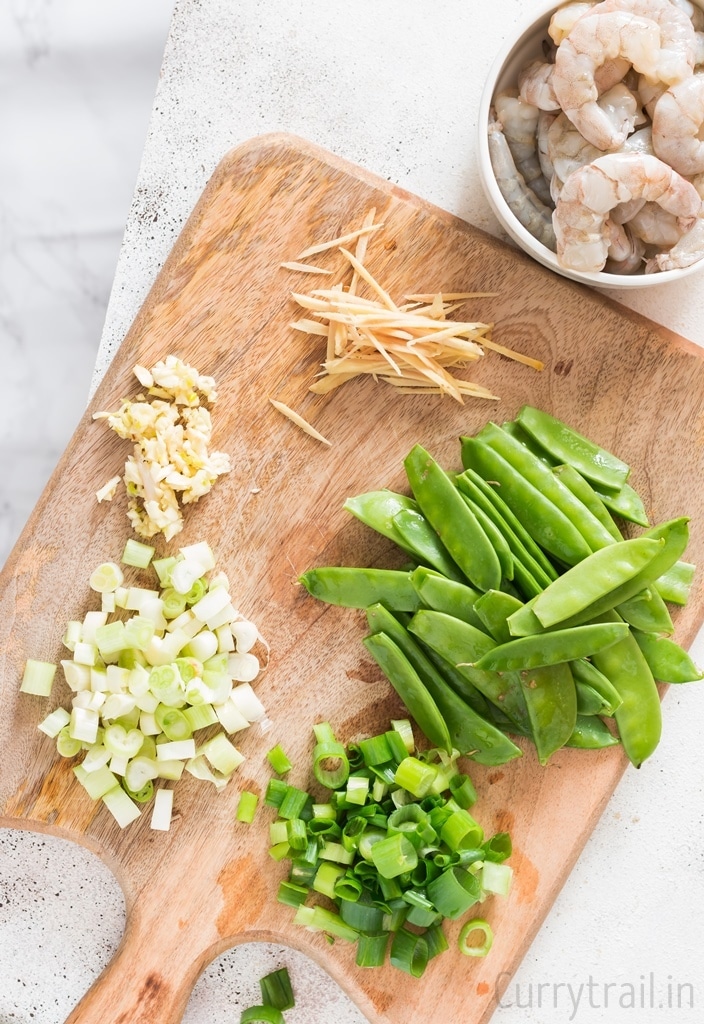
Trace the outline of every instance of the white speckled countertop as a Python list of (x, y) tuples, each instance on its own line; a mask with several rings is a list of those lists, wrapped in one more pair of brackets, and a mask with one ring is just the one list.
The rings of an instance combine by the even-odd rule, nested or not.
[[(281, 130), (304, 136), (491, 232), (500, 234), (478, 182), (474, 144), (475, 114), (486, 70), (504, 38), (531, 11), (531, 0), (385, 0), (287, 0), (177, 0), (138, 178), (107, 310), (94, 381), (103, 373), (217, 161), (229, 148), (259, 133)], [(701, 953), (704, 948), (704, 769), (700, 755), (704, 687), (671, 688), (666, 698), (664, 738), (657, 752), (638, 772), (629, 769), (495, 1014), (496, 1024), (591, 1022), (658, 1024), (701, 1020), (704, 1006)], [(7, 829), (0, 833), (0, 1022), (60, 1023), (118, 946), (124, 919), (122, 895), (110, 872), (93, 855), (70, 843)], [(258, 977), (284, 962), (290, 967), (299, 1003), (286, 1016), (288, 1024), (362, 1024), (363, 1018), (332, 981), (300, 955), (273, 945), (246, 945), (220, 956), (201, 976), (185, 1014), (187, 1024), (228, 1024), (258, 997)], [(629, 306), (704, 345), (704, 291), (694, 278), (680, 285), (624, 297)], [(3, 414), (1, 454), (8, 459), (17, 425), (43, 419), (23, 408), (28, 384), (19, 371), (11, 384), (16, 399)], [(37, 375), (57, 372), (40, 341), (17, 330), (2, 333), (3, 354), (42, 353), (31, 365)], [(96, 275), (89, 244), (64, 269), (63, 289), (85, 292)], [(44, 20), (60, 35), (49, 0), (32, 5), (34, 34), (25, 48), (26, 62), (38, 59), (48, 35), (35, 27)], [(58, 412), (70, 425), (81, 413), (90, 374), (82, 361), (82, 387), (62, 389)], [(36, 459), (50, 467), (60, 450), (38, 437)], [(16, 165), (17, 174), (36, 166), (38, 153), (30, 151)], [(80, 21), (78, 0), (62, 0), (61, 9)], [(33, 269), (27, 295), (43, 281), (41, 267)], [(119, 37), (118, 4), (111, 2), (115, 31)], [(123, 151), (117, 139), (112, 156), (118, 162)], [(93, 306), (100, 317), (105, 306), (96, 298)], [(131, 42), (117, 38), (118, 54)], [(0, 506), (15, 507), (3, 492)]]

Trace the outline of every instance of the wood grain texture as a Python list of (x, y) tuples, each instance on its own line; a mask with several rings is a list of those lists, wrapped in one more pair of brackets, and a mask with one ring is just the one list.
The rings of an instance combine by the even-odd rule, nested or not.
[[(180, 1019), (196, 978), (209, 959), (238, 942), (266, 938), (301, 948), (324, 966), (375, 1024), (488, 1020), (625, 768), (622, 753), (563, 751), (542, 769), (529, 749), (518, 764), (471, 771), (481, 795), (476, 814), (487, 828), (512, 831), (516, 882), (510, 899), (485, 906), (497, 934), (490, 957), (474, 962), (452, 953), (439, 957), (419, 982), (391, 969), (359, 971), (351, 949), (294, 927), (274, 895), (284, 871), (267, 857), (269, 811), (263, 807), (253, 827), (232, 824), (240, 788), (263, 792), (269, 774), (263, 754), (281, 740), (295, 765), (290, 781), (306, 785), (312, 723), (326, 718), (347, 741), (378, 729), (402, 708), (361, 645), (362, 614), (320, 605), (294, 583), (298, 573), (315, 564), (397, 564), (392, 547), (341, 510), (345, 497), (375, 487), (403, 488), (402, 459), (418, 440), (449, 468), (459, 465), (459, 435), (513, 415), (526, 400), (554, 412), (627, 460), (654, 521), (685, 513), (692, 516), (691, 561), (704, 562), (702, 491), (704, 363), (696, 346), (591, 292), (555, 276), (503, 244), (399, 189), (291, 136), (264, 136), (224, 157), (55, 471), (0, 578), (0, 811), (3, 824), (60, 834), (98, 851), (116, 873), (127, 897), (127, 927), (116, 958), (69, 1018), (75, 1024), (172, 1024)], [(48, 711), (48, 701), (17, 694), (25, 658), (59, 659), (65, 622), (97, 604), (85, 581), (96, 563), (119, 556), (128, 533), (124, 494), (108, 505), (95, 503), (95, 489), (120, 469), (128, 448), (90, 414), (136, 392), (130, 371), (136, 361), (149, 365), (172, 351), (216, 378), (220, 398), (214, 409), (215, 445), (231, 453), (234, 470), (186, 514), (186, 527), (175, 543), (210, 540), (230, 577), (236, 602), (272, 643), (271, 662), (256, 687), (275, 725), (265, 739), (254, 727), (237, 743), (248, 758), (233, 784), (221, 794), (189, 777), (176, 786), (176, 820), (169, 834), (151, 832), (148, 815), (121, 833), (104, 808), (94, 806), (36, 726)], [(386, 225), (369, 246), (368, 265), (393, 296), (444, 289), (498, 292), (471, 305), (472, 317), (496, 322), (494, 339), (545, 360), (542, 374), (490, 353), (473, 375), (501, 395), (500, 403), (396, 395), (384, 384), (354, 381), (325, 398), (306, 391), (322, 357), (321, 345), (290, 329), (292, 288), (317, 284), (279, 267), (308, 244), (355, 227), (371, 205)], [(269, 406), (270, 395), (301, 410), (333, 443), (329, 449), (304, 435)], [(703, 617), (700, 583), (687, 608), (677, 614), (677, 637), (691, 643)], [(68, 698), (63, 684), (55, 686), (54, 705)]]

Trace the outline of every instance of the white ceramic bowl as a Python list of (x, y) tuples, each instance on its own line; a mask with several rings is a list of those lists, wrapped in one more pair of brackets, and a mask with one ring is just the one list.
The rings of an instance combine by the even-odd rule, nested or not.
[(581, 272), (562, 267), (559, 263), (556, 255), (528, 232), (511, 211), (500, 191), (493, 173), (488, 146), (488, 125), (490, 121), (490, 108), (496, 93), (517, 85), (518, 72), (529, 60), (543, 57), (541, 43), (546, 37), (551, 14), (561, 5), (551, 0), (542, 0), (537, 6), (537, 14), (521, 26), (505, 43), (492, 65), (481, 97), (478, 120), (478, 153), (481, 181), (490, 204), (501, 225), (518, 246), (540, 263), (563, 276), (593, 286), (612, 289), (631, 289), (657, 286), (676, 281), (704, 269), (704, 259), (685, 268), (648, 274), (622, 275), (604, 272)]

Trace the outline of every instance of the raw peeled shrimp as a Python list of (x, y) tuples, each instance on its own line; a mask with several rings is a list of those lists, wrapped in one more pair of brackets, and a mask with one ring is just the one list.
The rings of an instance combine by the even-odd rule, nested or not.
[(648, 273), (686, 268), (704, 257), (704, 218), (699, 217), (694, 224), (668, 252), (658, 254), (653, 258), (646, 261), (645, 272)]
[(667, 0), (604, 0), (579, 19), (557, 49), (551, 86), (561, 107), (586, 139), (603, 151), (616, 150), (629, 134), (625, 128), (615, 129), (597, 102), (598, 90), (595, 79), (596, 69), (607, 60), (624, 58), (640, 73), (651, 80), (661, 80), (669, 84), (687, 77), (693, 69), (695, 43), (693, 26), (686, 15)]
[(674, 215), (653, 202), (646, 202), (628, 221), (628, 226), (631, 232), (641, 239), (646, 245), (655, 246), (659, 249), (669, 249), (677, 243), (683, 234)]
[(495, 98), (494, 103), (497, 119), (501, 124), (518, 172), (522, 175), (527, 186), (545, 203), (551, 203), (549, 187), (543, 175), (537, 152), (537, 128), (540, 111), (537, 107), (523, 101), (520, 97), (509, 92), (501, 92)]
[(560, 104), (555, 95), (552, 84), (555, 64), (535, 59), (525, 65), (519, 74), (518, 79), (519, 94), (522, 100), (545, 111), (555, 111), (560, 109)]
[(641, 239), (631, 233), (626, 225), (625, 230), (625, 236), (629, 245), (629, 249), (625, 256), (617, 260), (612, 258), (610, 252), (604, 268), (607, 273), (624, 274), (631, 274), (635, 273), (643, 268), (643, 261), (645, 246)]
[[(572, 171), (602, 155), (602, 151), (585, 139), (566, 114), (562, 113), (555, 118), (548, 132), (548, 151), (555, 173), (563, 182)], [(634, 95), (622, 84), (618, 84), (602, 95), (597, 102), (599, 107), (613, 125), (623, 125), (626, 130), (631, 133), (639, 116), (639, 105)]]
[(691, 16), (670, 0), (603, 0), (594, 10), (595, 13), (614, 11), (625, 11), (632, 15), (655, 21), (661, 33), (661, 46), (657, 66), (657, 78), (669, 85), (685, 79), (693, 70), (696, 47), (694, 27)]
[(702, 208), (702, 201), (693, 185), (656, 157), (635, 153), (610, 153), (602, 156), (573, 172), (564, 183), (553, 216), (558, 258), (562, 266), (579, 271), (600, 271), (606, 262), (610, 240), (605, 231), (605, 224), (612, 210), (620, 204), (638, 198), (656, 202), (678, 218), (680, 228), (684, 233), (693, 225)]
[(652, 140), (655, 154), (683, 175), (694, 175), (704, 171), (704, 142), (701, 137), (704, 124), (704, 74), (694, 74), (682, 82), (672, 86), (660, 96), (655, 105), (652, 117)]
[(558, 45), (567, 35), (579, 18), (591, 10), (597, 1), (587, 2), (582, 2), (567, 3), (558, 8), (551, 17), (548, 29), (548, 33), (554, 44)]
[(489, 152), (493, 170), (500, 191), (507, 204), (520, 223), (539, 241), (554, 252), (556, 245), (551, 209), (542, 202), (526, 184), (522, 176), (518, 173), (509, 147), (499, 122), (493, 121), (489, 124), (488, 135)]

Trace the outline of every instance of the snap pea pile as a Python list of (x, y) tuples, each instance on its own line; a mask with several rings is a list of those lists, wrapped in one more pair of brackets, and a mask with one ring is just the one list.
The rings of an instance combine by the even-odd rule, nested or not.
[[(448, 472), (418, 443), (404, 460), (411, 496), (387, 490), (372, 491), (346, 500), (347, 511), (398, 545), (413, 561), (405, 570), (332, 566), (309, 569), (299, 580), (317, 599), (341, 606), (366, 609), (370, 633), (363, 641), (429, 740), (438, 747), (458, 750), (485, 765), (499, 765), (522, 755), (512, 736), (530, 737), (542, 765), (562, 746), (599, 750), (620, 743), (635, 767), (654, 752), (661, 735), (661, 708), (656, 682), (681, 683), (703, 678), (687, 653), (671, 638), (674, 630), (668, 604), (686, 604), (696, 567), (682, 559), (690, 536), (686, 515), (651, 527), (642, 500), (628, 482), (630, 467), (553, 416), (525, 405), (515, 420), (499, 425), (490, 422), (475, 435), (460, 438), (463, 472)], [(621, 528), (628, 522), (644, 530), (626, 539)]]

